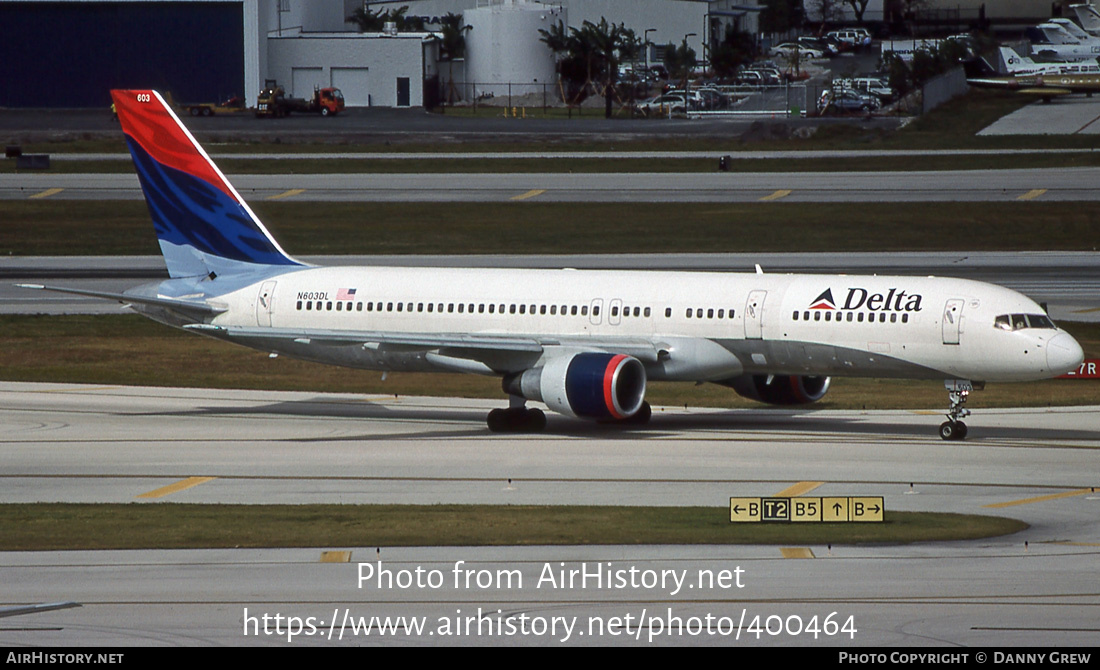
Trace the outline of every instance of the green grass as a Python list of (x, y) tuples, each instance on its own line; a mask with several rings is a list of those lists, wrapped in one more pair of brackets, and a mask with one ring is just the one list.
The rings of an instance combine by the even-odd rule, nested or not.
[(818, 544), (901, 543), (964, 540), (1005, 535), (1027, 529), (1027, 524), (1011, 519), (970, 515), (887, 512), (883, 523), (730, 524), (728, 507), (638, 507), (419, 505), (209, 505), (160, 503), (148, 504), (0, 504), (0, 551), (115, 549), (169, 549), (241, 547), (303, 547), (490, 546), (624, 544)]
[[(290, 254), (473, 254), (743, 252), (780, 252), (798, 248), (820, 252), (949, 251), (961, 247), (976, 251), (1095, 250), (1100, 244), (1100, 208), (1062, 202), (850, 204), (772, 202), (739, 204), (673, 203), (541, 203), (532, 201), (500, 203), (316, 203), (257, 201), (251, 205)], [(134, 255), (159, 253), (144, 202), (78, 202), (60, 201), (0, 201), (0, 255)]]

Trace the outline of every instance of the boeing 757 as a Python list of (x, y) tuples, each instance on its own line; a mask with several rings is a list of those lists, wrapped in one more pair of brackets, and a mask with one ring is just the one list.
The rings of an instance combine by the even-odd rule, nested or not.
[(1074, 338), (1057, 327), (1036, 302), (1010, 289), (973, 280), (927, 277), (697, 272), (393, 267), (314, 267), (298, 261), (284, 251), (159, 94), (150, 90), (120, 90), (111, 92), (135, 164), (170, 278), (116, 294), (55, 287), (33, 286), (117, 300), (159, 322), (265, 351), (318, 362), (366, 369), (472, 373), (499, 377), (510, 407), (491, 410), (486, 420), (491, 431), (539, 431), (547, 425), (543, 410), (525, 406), (531, 400), (565, 416), (624, 424), (644, 423), (651, 416), (645, 389), (649, 380), (716, 383), (749, 398), (776, 405), (801, 405), (822, 399), (833, 376), (945, 380), (951, 405), (938, 432), (943, 439), (964, 439), (967, 394), (987, 382), (1018, 382), (1055, 377), (1080, 366), (1084, 353)]

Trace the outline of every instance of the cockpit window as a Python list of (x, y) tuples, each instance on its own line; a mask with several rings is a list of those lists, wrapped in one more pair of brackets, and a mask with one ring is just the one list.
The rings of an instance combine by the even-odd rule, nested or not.
[(1010, 315), (1001, 315), (996, 317), (994, 325), (998, 328), (1009, 331), (1014, 331), (1029, 328), (1052, 329), (1056, 329), (1055, 325), (1046, 315), (1038, 314), (1012, 314)]

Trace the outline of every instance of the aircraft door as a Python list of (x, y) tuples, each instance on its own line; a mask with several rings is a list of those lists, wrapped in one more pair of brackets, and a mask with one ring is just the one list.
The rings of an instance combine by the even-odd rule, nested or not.
[(600, 325), (602, 318), (601, 314), (600, 314), (603, 301), (602, 299), (593, 299), (590, 304), (589, 316), (591, 324), (596, 325)]
[(965, 300), (961, 299), (949, 299), (945, 306), (942, 323), (942, 331), (943, 343), (946, 345), (956, 345), (960, 344), (960, 338), (962, 318), (962, 311)]
[(762, 324), (764, 304), (767, 292), (764, 290), (753, 290), (749, 294), (746, 304), (744, 317), (745, 339), (762, 339)]
[(266, 281), (262, 283), (257, 300), (256, 309), (257, 325), (264, 326), (270, 327), (272, 324), (273, 296), (277, 281)]
[(622, 299), (613, 299), (609, 302), (608, 325), (619, 325), (621, 321)]

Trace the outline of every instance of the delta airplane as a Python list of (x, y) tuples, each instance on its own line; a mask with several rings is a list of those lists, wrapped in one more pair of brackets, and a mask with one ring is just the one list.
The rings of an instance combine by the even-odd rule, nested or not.
[(161, 97), (151, 90), (119, 90), (112, 93), (171, 279), (116, 294), (36, 285), (30, 287), (114, 299), (159, 322), (277, 354), (354, 368), (472, 373), (499, 377), (511, 403), (487, 414), (491, 431), (537, 431), (545, 428), (545, 413), (524, 405), (535, 400), (566, 416), (626, 424), (646, 422), (651, 414), (645, 395), (647, 380), (713, 382), (765, 403), (791, 405), (814, 402), (825, 396), (831, 375), (946, 381), (951, 406), (938, 432), (943, 439), (965, 438), (968, 393), (988, 382), (1040, 380), (1076, 369), (1084, 357), (1078, 342), (1057, 327), (1031, 299), (1000, 286), (962, 279), (892, 276), (798, 275), (693, 272), (374, 267), (313, 267), (293, 259), (279, 245)]

